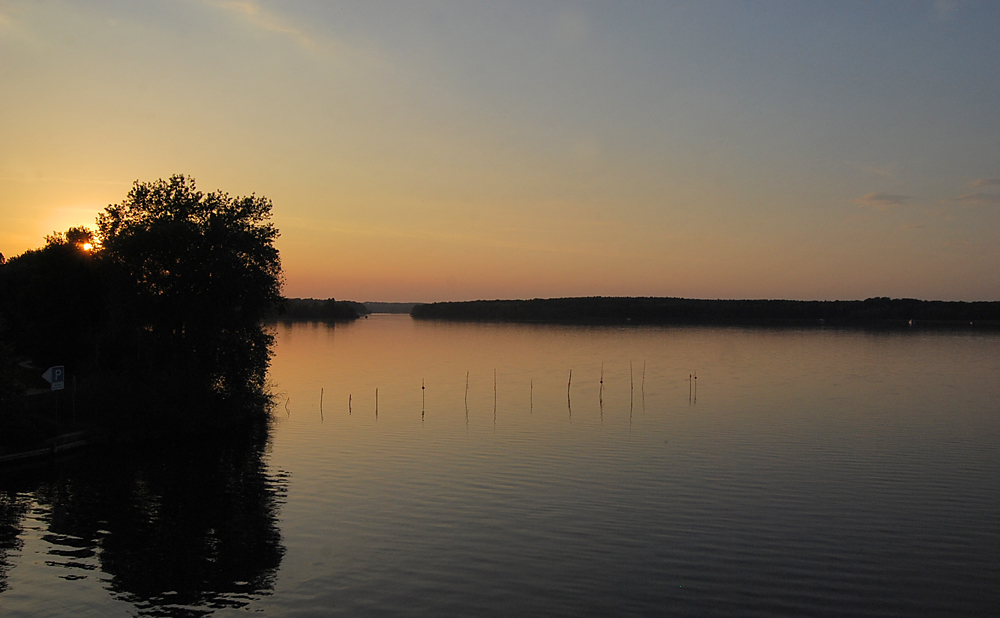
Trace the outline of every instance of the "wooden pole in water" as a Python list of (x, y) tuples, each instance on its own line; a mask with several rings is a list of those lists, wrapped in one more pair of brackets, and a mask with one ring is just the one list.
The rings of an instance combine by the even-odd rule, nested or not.
[(349, 394), (349, 415), (353, 414), (352, 413), (352, 396), (353, 395)]
[(321, 421), (324, 420), (323, 417), (323, 402), (324, 388), (321, 387), (320, 409), (321, 415)]
[(631, 409), (634, 399), (634, 381), (633, 372), (632, 361), (630, 361), (630, 413)]
[(603, 387), (604, 379), (603, 381), (604, 375), (604, 362), (602, 362), (601, 365), (600, 381), (599, 394), (599, 400), (602, 405), (603, 402)]
[(645, 412), (645, 394), (644, 390), (645, 378), (646, 362), (644, 359), (643, 366), (641, 386), (641, 399), (642, 411)]
[(467, 407), (468, 392), (469, 390), (469, 371), (467, 371), (466, 383), (465, 388), (465, 401)]
[(570, 393), (572, 377), (572, 369), (569, 370), (569, 375), (567, 389), (567, 404), (570, 418), (572, 414), (571, 407), (571, 402)]
[(533, 378), (529, 382), (529, 413), (533, 413)]
[(375, 393), (375, 415), (377, 419), (378, 413), (378, 388), (376, 388)]
[(425, 383), (423, 377), (422, 380), (422, 384), (421, 388), (422, 392), (422, 414), (421, 412), (422, 419), (424, 418), (425, 410)]

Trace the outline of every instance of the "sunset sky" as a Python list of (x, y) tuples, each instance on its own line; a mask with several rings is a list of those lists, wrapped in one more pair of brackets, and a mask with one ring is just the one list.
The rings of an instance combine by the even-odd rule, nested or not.
[(0, 0), (0, 250), (7, 258), (43, 244), (44, 234), (93, 221), (103, 206), (122, 200), (132, 184), (184, 172), (205, 189), (268, 196), (273, 202), (289, 296), (392, 301), (419, 301), (600, 295), (824, 299), (883, 296), (957, 300), (1000, 300), (1000, 2), (529, 2), (106, 0), (79, 2)]

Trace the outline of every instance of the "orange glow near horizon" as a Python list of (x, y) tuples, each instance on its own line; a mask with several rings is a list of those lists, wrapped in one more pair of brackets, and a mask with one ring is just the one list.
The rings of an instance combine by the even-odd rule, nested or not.
[(643, 3), (616, 12), (599, 3), (505, 3), (487, 11), (477, 4), (404, 3), (388, 15), (376, 4), (221, 2), (167, 3), (41, 3), (0, 1), (0, 69), (4, 77), (0, 164), (0, 253), (9, 258), (44, 244), (45, 234), (82, 224), (92, 228), (99, 211), (124, 199), (134, 181), (148, 182), (182, 172), (196, 179), (199, 189), (272, 199), (288, 296), (401, 302), (573, 296), (670, 296), (717, 298), (859, 299), (880, 296), (949, 300), (1000, 300), (1000, 133), (989, 83), (1000, 83), (1000, 13), (987, 4), (961, 3), (944, 13), (914, 2), (849, 11), (817, 2), (788, 12), (781, 4), (749, 3), (744, 20), (717, 3)]

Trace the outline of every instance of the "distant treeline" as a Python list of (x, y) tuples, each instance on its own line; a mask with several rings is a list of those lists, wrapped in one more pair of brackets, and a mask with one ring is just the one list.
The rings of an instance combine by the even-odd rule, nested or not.
[(371, 313), (409, 314), (418, 303), (392, 302), (377, 302), (367, 301), (362, 304)]
[(271, 320), (290, 321), (345, 321), (358, 319), (362, 315), (369, 313), (363, 304), (350, 301), (338, 301), (332, 298), (323, 300), (317, 299), (285, 298), (276, 312), (270, 316)]
[(380, 302), (374, 302), (338, 301), (332, 298), (323, 300), (318, 299), (286, 298), (274, 314), (270, 316), (270, 320), (287, 321), (345, 321), (352, 320), (374, 313), (409, 314), (418, 303)]
[(782, 324), (883, 325), (916, 323), (948, 323), (1000, 327), (1000, 302), (964, 302), (930, 301), (881, 297), (854, 301), (736, 300), (710, 300), (675, 298), (583, 297), (550, 299), (447, 302), (418, 305), (411, 312), (413, 318), (482, 321), (604, 324)]

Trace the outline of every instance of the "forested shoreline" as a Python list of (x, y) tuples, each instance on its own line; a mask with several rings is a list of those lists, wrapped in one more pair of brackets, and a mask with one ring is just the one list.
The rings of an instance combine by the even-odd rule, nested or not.
[(663, 297), (577, 297), (521, 300), (489, 300), (433, 303), (415, 306), (411, 314), (415, 319), (476, 321), (599, 324), (680, 324), (767, 325), (796, 324), (860, 326), (885, 326), (944, 325), (1000, 329), (1000, 302), (929, 301), (913, 299), (871, 298), (864, 300), (827, 301), (769, 300), (712, 300)]
[(266, 317), (266, 321), (327, 321), (331, 322), (355, 320), (369, 312), (364, 304), (351, 301), (339, 301), (335, 299), (286, 298)]

